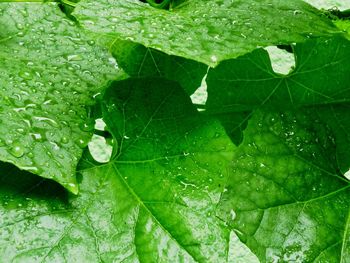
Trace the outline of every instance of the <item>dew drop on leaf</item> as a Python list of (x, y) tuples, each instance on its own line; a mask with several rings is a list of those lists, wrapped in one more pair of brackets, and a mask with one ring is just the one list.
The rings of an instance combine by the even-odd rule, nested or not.
[(24, 147), (21, 145), (17, 143), (13, 143), (12, 148), (10, 150), (11, 155), (12, 155), (17, 158), (19, 158), (23, 156), (24, 154)]
[(95, 121), (91, 119), (89, 120), (88, 120), (80, 126), (81, 130), (87, 132), (88, 132), (93, 130), (95, 125)]

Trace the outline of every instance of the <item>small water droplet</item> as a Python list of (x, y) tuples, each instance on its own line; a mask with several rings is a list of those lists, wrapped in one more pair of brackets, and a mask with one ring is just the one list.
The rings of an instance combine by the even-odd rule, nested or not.
[(64, 135), (61, 139), (61, 143), (63, 144), (67, 144), (69, 142), (69, 138), (65, 136)]
[(80, 126), (82, 131), (84, 131), (88, 132), (94, 130), (95, 122), (95, 121), (91, 119), (89, 120), (88, 120)]
[(21, 30), (24, 29), (24, 25), (21, 23), (17, 23), (16, 25), (17, 29)]
[(24, 71), (22, 72), (20, 72), (19, 75), (20, 77), (26, 80), (31, 80), (33, 78), (31, 74), (31, 73)]
[(93, 46), (95, 43), (96, 42), (92, 40), (88, 40), (90, 41), (87, 41), (88, 45)]
[(80, 148), (84, 148), (88, 145), (88, 141), (84, 139), (79, 139), (77, 142), (77, 143)]

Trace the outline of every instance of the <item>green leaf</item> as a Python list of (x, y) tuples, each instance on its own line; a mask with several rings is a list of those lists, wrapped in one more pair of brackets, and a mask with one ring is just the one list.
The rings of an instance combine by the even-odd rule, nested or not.
[(334, 24), (340, 29), (347, 33), (347, 39), (349, 39), (350, 41), (350, 20), (337, 20), (333, 22), (335, 23)]
[(126, 40), (142, 44), (147, 47), (160, 50), (167, 54), (179, 56), (198, 61), (211, 66), (216, 66), (220, 61), (237, 57), (253, 51), (258, 47), (286, 43), (302, 42), (311, 36), (329, 36), (340, 32), (329, 20), (321, 16), (318, 10), (299, 0), (291, 1), (270, 0), (256, 1), (207, 0), (197, 1), (187, 1), (182, 5), (169, 11), (154, 8), (137, 0), (121, 0), (101, 1), (83, 0), (78, 4), (73, 14), (84, 27), (94, 32), (115, 37), (117, 39)]
[(329, 105), (322, 107), (317, 107), (316, 111), (315, 111), (319, 119), (323, 121), (333, 132), (336, 145), (336, 157), (337, 164), (340, 170), (344, 174), (350, 170), (350, 158), (349, 154), (350, 140), (350, 135), (348, 131), (350, 130), (350, 104), (339, 104), (337, 105)]
[(208, 112), (204, 112), (204, 114), (208, 114), (210, 116), (214, 117), (220, 121), (223, 127), (224, 127), (227, 134), (235, 145), (239, 145), (242, 142), (243, 138), (243, 132), (247, 126), (247, 122), (251, 116), (252, 112), (237, 112), (221, 113), (217, 113), (211, 114), (210, 111)]
[(112, 74), (116, 74), (115, 64), (106, 51), (94, 45), (93, 41), (84, 34), (73, 22), (66, 19), (59, 9), (56, 4), (24, 3), (0, 3), (0, 85), (1, 89), (0, 108), (0, 160), (13, 163), (20, 168), (34, 173), (43, 177), (52, 179), (58, 182), (74, 193), (78, 191), (75, 176), (75, 170), (82, 153), (81, 147), (85, 147), (91, 136), (91, 125), (88, 119), (88, 106), (94, 105), (94, 96), (104, 90)]
[(349, 243), (350, 186), (349, 182), (338, 173), (334, 160), (336, 148), (331, 131), (323, 123), (311, 116), (317, 115), (313, 111), (303, 110), (303, 112), (277, 114), (257, 111), (249, 122), (242, 145), (234, 153), (231, 175), (220, 202), (218, 216), (222, 218), (239, 234), (241, 239), (254, 251), (262, 262), (348, 262)]
[(260, 49), (234, 60), (223, 61), (218, 67), (209, 71), (207, 80), (208, 92), (207, 110), (220, 113), (252, 110), (266, 104), (279, 109), (309, 105), (348, 102), (350, 101), (349, 80), (350, 69), (349, 65), (345, 62), (350, 60), (350, 42), (342, 38), (326, 39), (310, 40), (302, 44), (297, 44), (294, 48), (294, 52), (296, 60), (296, 65), (294, 70), (286, 76), (274, 73), (271, 64), (268, 53), (264, 50)]
[[(119, 140), (120, 150), (116, 159), (107, 164), (97, 166), (85, 158), (80, 167), (80, 192), (78, 196), (66, 195), (54, 197), (50, 188), (34, 182), (25, 186), (12, 189), (7, 185), (11, 183), (5, 178), (6, 185), (0, 184), (0, 200), (4, 200), (0, 209), (2, 216), (0, 238), (0, 253), (2, 261), (35, 261), (48, 262), (57, 261), (100, 262), (229, 262), (230, 230), (214, 215), (224, 184), (227, 179), (227, 165), (231, 160), (233, 145), (217, 121), (201, 117), (192, 105), (187, 95), (177, 83), (160, 79), (130, 79), (115, 83), (105, 96), (106, 100), (104, 118), (109, 128)], [(10, 171), (11, 177), (20, 176), (15, 172)], [(13, 195), (14, 189), (24, 194)], [(14, 181), (22, 183), (19, 177)]]
[(193, 94), (201, 84), (201, 82), (207, 71), (207, 66), (201, 63), (174, 56), (170, 56), (159, 51), (149, 48), (147, 48), (141, 45), (126, 41), (116, 41), (113, 45), (111, 49), (120, 67), (128, 74), (133, 77), (163, 77), (180, 83), (181, 85), (189, 95)]

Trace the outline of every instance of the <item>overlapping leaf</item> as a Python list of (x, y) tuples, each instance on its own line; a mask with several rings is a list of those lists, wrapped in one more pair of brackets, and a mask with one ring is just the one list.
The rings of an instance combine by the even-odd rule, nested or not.
[(230, 112), (245, 111), (255, 109), (265, 104), (267, 104), (279, 109), (285, 108), (296, 107), (319, 104), (324, 104), (346, 102), (350, 101), (349, 81), (350, 69), (350, 65), (346, 62), (350, 60), (350, 42), (342, 38), (334, 38), (330, 39), (325, 39), (311, 40), (304, 43), (296, 45), (294, 52), (296, 60), (296, 65), (294, 70), (287, 76), (276, 74), (272, 69), (270, 60), (268, 54), (265, 50), (260, 49), (234, 60), (225, 61), (216, 68), (209, 71), (207, 80), (208, 86), (208, 94), (207, 109), (216, 112)]
[(112, 74), (116, 73), (115, 65), (106, 51), (94, 45), (94, 42), (62, 14), (56, 4), (24, 3), (0, 3), (0, 86), (1, 90), (0, 107), (0, 160), (13, 163), (20, 168), (57, 181), (75, 194), (78, 190), (75, 177), (75, 169), (83, 150), (91, 136), (88, 130), (92, 128), (88, 121), (87, 107), (94, 103), (93, 96), (103, 91)]
[[(203, 118), (199, 116), (185, 92), (176, 83), (159, 79), (132, 79), (116, 83), (106, 95), (104, 119), (119, 142), (120, 150), (116, 159), (102, 166), (96, 166), (85, 159), (81, 165), (81, 190), (78, 196), (67, 195), (56, 199), (45, 191), (52, 192), (49, 187), (45, 187), (36, 194), (28, 185), (18, 189), (25, 194), (13, 195), (13, 189), (7, 185), (0, 189), (2, 203), (1, 208), (0, 256), (2, 261), (39, 261), (44, 262), (61, 261), (108, 262), (137, 261), (156, 262), (227, 262), (229, 252), (230, 232), (215, 215), (215, 210), (227, 178), (227, 165), (231, 160), (233, 145), (217, 121)], [(16, 177), (15, 171), (8, 174), (12, 177)], [(49, 195), (41, 198), (44, 192)]]
[(170, 56), (159, 51), (149, 48), (147, 48), (141, 45), (126, 41), (118, 41), (111, 47), (113, 54), (117, 60), (119, 66), (123, 68), (130, 76), (137, 77), (163, 77), (180, 83), (181, 85), (189, 95), (193, 94), (197, 88), (201, 85), (201, 82), (207, 71), (207, 66), (201, 63), (175, 56)]
[(350, 184), (339, 174), (334, 161), (336, 147), (330, 130), (321, 122), (313, 117), (315, 113), (310, 112), (286, 113), (280, 114), (259, 112), (252, 117), (246, 130), (243, 143), (234, 154), (234, 162), (231, 169), (231, 175), (220, 203), (220, 211), (218, 215), (226, 220), (263, 262), (348, 262), (349, 244)]
[(74, 11), (74, 15), (85, 28), (98, 33), (113, 36), (117, 39), (132, 41), (165, 52), (165, 53), (195, 60), (211, 66), (216, 66), (220, 61), (235, 58), (250, 52), (261, 46), (267, 46), (276, 44), (300, 42), (311, 36), (328, 36), (340, 32), (315, 9), (302, 1), (282, 1), (278, 0), (250, 1), (212, 0), (188, 1), (174, 9), (169, 11), (157, 9), (137, 0), (126, 0), (98, 1), (84, 0), (79, 3)]

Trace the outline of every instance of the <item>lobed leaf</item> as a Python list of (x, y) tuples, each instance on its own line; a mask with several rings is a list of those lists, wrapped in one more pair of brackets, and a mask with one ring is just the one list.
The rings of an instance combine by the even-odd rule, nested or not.
[(117, 61), (119, 66), (129, 75), (133, 77), (163, 77), (178, 82), (185, 90), (189, 95), (193, 94), (201, 84), (201, 82), (207, 71), (207, 65), (180, 57), (170, 56), (157, 50), (145, 47), (144, 46), (127, 41), (116, 41), (111, 48), (113, 54)]
[[(37, 182), (29, 183), (19, 190), (24, 194), (13, 194), (13, 189), (7, 186), (0, 185), (0, 199), (4, 201), (0, 207), (0, 213), (4, 215), (1, 220), (0, 245), (1, 261), (33, 261), (47, 262), (68, 260), (72, 262), (143, 262), (229, 262), (230, 230), (214, 215), (224, 184), (227, 179), (227, 165), (231, 160), (233, 145), (217, 121), (202, 117), (197, 112), (185, 92), (174, 82), (157, 79), (132, 79), (116, 82), (105, 95), (104, 118), (110, 130), (118, 140), (120, 150), (114, 160), (107, 164), (99, 166), (85, 158), (80, 167), (80, 192), (78, 196), (68, 195), (53, 197), (49, 186), (41, 187)], [(17, 171), (9, 171), (10, 176), (15, 178), (22, 175)], [(11, 183), (6, 179), (7, 185)]]
[(183, 4), (169, 11), (154, 8), (137, 0), (128, 0), (122, 1), (114, 0), (97, 2), (88, 0), (79, 2), (73, 14), (84, 27), (94, 32), (115, 37), (116, 41), (121, 40), (126, 40), (141, 44), (147, 47), (157, 49), (171, 55), (179, 56), (201, 62), (210, 66), (215, 66), (221, 61), (235, 58), (250, 52), (261, 46), (301, 42), (310, 37), (330, 36), (341, 32), (332, 25), (331, 21), (321, 16), (318, 10), (300, 0), (290, 1), (271, 0), (255, 1), (206, 0), (198, 1), (187, 1)]
[(82, 153), (82, 148), (86, 146), (90, 138), (93, 124), (89, 122), (88, 113), (88, 107), (94, 104), (94, 96), (103, 91), (112, 77), (117, 72), (114, 61), (106, 51), (94, 45), (93, 41), (72, 22), (67, 19), (60, 11), (56, 4), (26, 3), (0, 3), (0, 86), (2, 95), (0, 99), (0, 160), (13, 163), (20, 168), (34, 173), (43, 177), (52, 179), (58, 182), (74, 193), (78, 191), (75, 175), (75, 170)]
[(207, 79), (208, 89), (208, 93), (207, 110), (221, 113), (245, 111), (256, 109), (263, 105), (268, 105), (274, 108), (282, 109), (312, 105), (349, 102), (350, 95), (349, 90), (349, 83), (350, 65), (344, 62), (350, 60), (350, 42), (343, 38), (333, 38), (331, 39), (323, 39), (311, 40), (301, 44), (297, 44), (294, 48), (294, 52), (296, 63), (295, 69), (287, 75), (278, 74), (273, 71), (268, 53), (264, 50), (260, 49), (234, 60), (225, 61), (216, 68), (209, 71)]
[(349, 199), (350, 185), (348, 181), (339, 174), (334, 161), (336, 148), (331, 131), (321, 122), (314, 119), (315, 112), (305, 111), (279, 114), (257, 111), (249, 122), (242, 145), (234, 153), (234, 160), (231, 170), (231, 175), (220, 202), (218, 215), (228, 223), (257, 255), (262, 262), (280, 261), (285, 262), (348, 262), (349, 246), (348, 240), (350, 205)]

